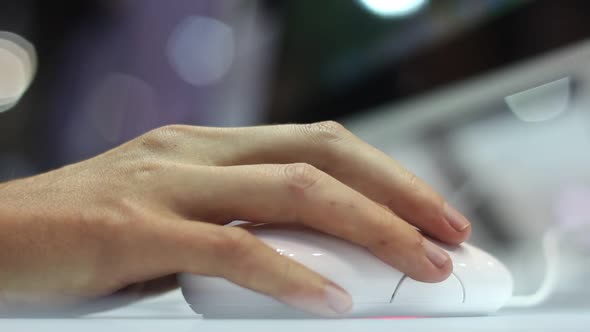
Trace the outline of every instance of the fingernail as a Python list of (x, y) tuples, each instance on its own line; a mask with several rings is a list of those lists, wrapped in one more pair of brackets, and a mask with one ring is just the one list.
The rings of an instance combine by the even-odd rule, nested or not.
[(327, 285), (325, 288), (326, 300), (328, 305), (331, 309), (337, 313), (342, 314), (346, 313), (351, 309), (352, 305), (352, 299), (350, 295), (340, 288), (333, 285)]
[(424, 250), (425, 248), (427, 258), (436, 266), (439, 268), (443, 268), (449, 259), (447, 255), (443, 250), (433, 243), (426, 239), (424, 239), (423, 244)]
[(468, 228), (470, 225), (469, 221), (458, 211), (447, 203), (445, 203), (444, 207), (445, 219), (456, 231), (461, 232)]

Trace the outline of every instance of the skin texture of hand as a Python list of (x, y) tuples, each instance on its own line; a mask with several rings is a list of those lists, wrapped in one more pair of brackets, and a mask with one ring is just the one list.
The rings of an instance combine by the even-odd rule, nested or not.
[(314, 124), (231, 128), (196, 127), (175, 125), (159, 128), (94, 158), (33, 177), (11, 181), (0, 186), (0, 313), (61, 308), (68, 310), (124, 291), (155, 292), (174, 286), (174, 274), (181, 272), (222, 277), (306, 311), (325, 316), (336, 316), (350, 309), (351, 299), (339, 286), (292, 260), (277, 253), (242, 228), (222, 226), (234, 220), (257, 222), (298, 224), (316, 229), (364, 246), (382, 260), (417, 280), (431, 282), (443, 281), (452, 271), (452, 263), (446, 254), (425, 238), (424, 234), (450, 244), (459, 244), (468, 238), (471, 229), (468, 221), (418, 178), (381, 152), (360, 140), (337, 123), (323, 122)]

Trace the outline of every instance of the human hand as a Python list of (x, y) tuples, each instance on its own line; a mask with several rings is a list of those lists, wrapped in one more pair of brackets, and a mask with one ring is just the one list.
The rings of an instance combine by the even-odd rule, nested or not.
[(418, 281), (433, 282), (444, 280), (451, 273), (452, 264), (447, 254), (425, 238), (422, 233), (446, 243), (459, 244), (470, 235), (470, 224), (441, 197), (415, 176), (386, 155), (360, 140), (337, 123), (323, 122), (317, 124), (230, 128), (167, 126), (154, 130), (99, 156), (43, 174), (2, 184), (0, 194), (0, 312), (52, 306), (71, 308), (137, 285), (158, 285), (180, 272), (222, 277), (306, 311), (328, 316), (344, 313), (351, 307), (351, 298), (337, 285), (289, 258), (280, 255), (242, 228), (221, 226), (234, 220), (301, 224), (364, 246), (382, 260)]

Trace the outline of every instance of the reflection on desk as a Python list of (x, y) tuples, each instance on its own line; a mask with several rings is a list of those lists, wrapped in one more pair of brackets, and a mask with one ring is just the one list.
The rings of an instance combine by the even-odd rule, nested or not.
[(451, 331), (455, 332), (470, 331), (519, 331), (552, 332), (557, 330), (564, 331), (587, 331), (590, 324), (590, 306), (562, 309), (548, 307), (515, 311), (500, 311), (497, 315), (481, 317), (417, 318), (386, 318), (331, 320), (327, 319), (309, 320), (206, 320), (193, 313), (185, 302), (179, 290), (154, 298), (145, 300), (126, 307), (77, 319), (10, 319), (0, 320), (0, 332), (23, 331), (48, 331), (52, 332), (85, 331), (91, 332), (144, 331), (186, 332), (191, 331), (250, 331), (257, 332), (272, 331), (291, 332), (312, 331), (333, 332), (360, 331)]

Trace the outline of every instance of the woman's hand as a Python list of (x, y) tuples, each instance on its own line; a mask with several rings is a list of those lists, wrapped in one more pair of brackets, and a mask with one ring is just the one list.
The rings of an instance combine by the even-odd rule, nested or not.
[(365, 143), (333, 121), (306, 125), (289, 125), (237, 128), (211, 128), (174, 125), (159, 128), (94, 158), (34, 177), (9, 182), (0, 186), (0, 313), (46, 306), (69, 308), (98, 299), (135, 285), (158, 285), (179, 272), (222, 277), (306, 311), (329, 316), (347, 312), (352, 300), (340, 287), (296, 262), (279, 254), (243, 229), (221, 226), (234, 220), (280, 223), (298, 223), (364, 246), (382, 260), (417, 280), (432, 282), (444, 280), (451, 272), (452, 264), (447, 254), (429, 241), (417, 230), (446, 243), (459, 244), (470, 235), (469, 223), (428, 186), (389, 157)]

